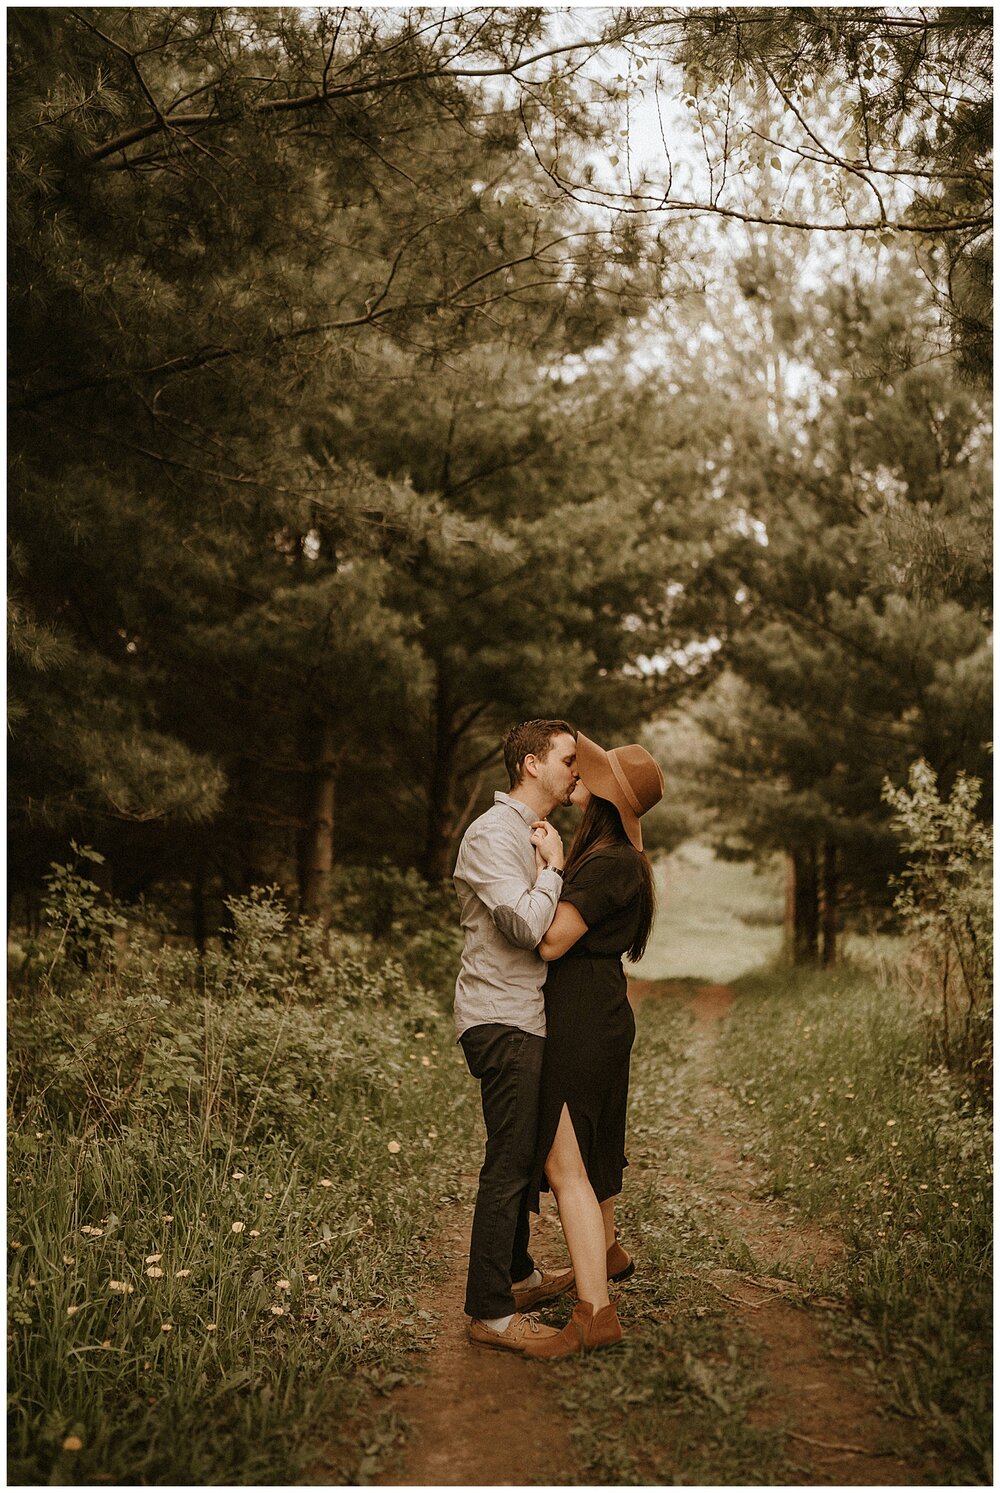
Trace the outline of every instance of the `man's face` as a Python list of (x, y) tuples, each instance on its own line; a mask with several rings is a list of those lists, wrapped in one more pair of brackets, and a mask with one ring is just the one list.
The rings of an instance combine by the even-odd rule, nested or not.
[(543, 758), (536, 758), (538, 785), (558, 804), (568, 804), (579, 777), (576, 765), (576, 742), (570, 733), (561, 733), (552, 738), (548, 751)]

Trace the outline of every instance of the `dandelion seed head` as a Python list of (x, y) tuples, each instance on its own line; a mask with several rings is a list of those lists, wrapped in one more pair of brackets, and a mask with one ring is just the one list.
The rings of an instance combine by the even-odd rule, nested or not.
[(71, 1305), (67, 1307), (66, 1312), (67, 1317), (71, 1317), (78, 1313), (80, 1308), (76, 1305)]
[(231, 1232), (236, 1233), (242, 1233), (245, 1228), (245, 1223), (241, 1221), (231, 1223)]
[(254, 1229), (249, 1231), (248, 1237), (253, 1238), (258, 1238), (260, 1235), (260, 1230)]
[(387, 1149), (390, 1154), (398, 1154), (401, 1150), (401, 1144), (397, 1141), (393, 1140), (393, 1141), (388, 1142)]

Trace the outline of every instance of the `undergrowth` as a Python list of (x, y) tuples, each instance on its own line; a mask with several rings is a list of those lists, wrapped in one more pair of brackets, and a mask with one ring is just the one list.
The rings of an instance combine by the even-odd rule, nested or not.
[(413, 1369), (409, 1349), (427, 1347), (428, 1325), (411, 1303), (435, 1266), (427, 1243), (459, 1168), (458, 1151), (472, 1120), (473, 1086), (461, 1080), (444, 994), (412, 987), (397, 959), (375, 958), (363, 939), (346, 939), (326, 950), (316, 929), (289, 926), (277, 901), (260, 892), (232, 904), (236, 936), (229, 952), (150, 951), (137, 939), (124, 959), (89, 949), (84, 970), (66, 937), (23, 952), (10, 1004), (8, 1476), (12, 1483), (284, 1484), (307, 1480), (322, 1458), (323, 1481), (356, 1482), (368, 1425), (377, 1421), (379, 1397)]
[(853, 1311), (853, 1339), (875, 1369), (896, 1412), (915, 1419), (953, 1470), (955, 1483), (991, 1481), (991, 1388), (992, 1129), (989, 1115), (968, 1078), (928, 1062), (927, 1026), (914, 1002), (855, 971), (765, 973), (742, 980), (720, 1053), (721, 1069), (756, 1137), (757, 1157), (770, 1169), (772, 1190), (803, 1217), (831, 1224), (847, 1245), (838, 1283)]

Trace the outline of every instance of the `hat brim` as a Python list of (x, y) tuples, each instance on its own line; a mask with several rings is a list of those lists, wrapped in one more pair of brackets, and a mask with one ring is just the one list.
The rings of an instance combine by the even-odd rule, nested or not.
[(576, 743), (576, 766), (584, 785), (592, 795), (610, 801), (619, 812), (626, 835), (638, 852), (643, 850), (642, 832), (639, 817), (628, 802), (606, 751), (582, 733), (578, 733)]

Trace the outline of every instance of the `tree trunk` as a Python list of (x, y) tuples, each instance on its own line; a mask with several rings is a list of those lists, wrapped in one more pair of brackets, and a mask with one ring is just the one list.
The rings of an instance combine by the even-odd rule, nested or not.
[(794, 895), (795, 918), (794, 923), (794, 962), (798, 967), (817, 963), (819, 948), (819, 884), (816, 848), (799, 849), (793, 853), (795, 882)]
[(451, 842), (454, 819), (454, 797), (456, 782), (456, 757), (457, 737), (454, 730), (454, 713), (444, 672), (439, 665), (438, 669), (434, 713), (433, 764), (428, 799), (428, 811), (422, 872), (429, 881), (436, 882), (451, 874)]
[(325, 926), (329, 923), (331, 912), (331, 875), (333, 867), (333, 841), (335, 798), (340, 762), (337, 733), (333, 721), (327, 720), (321, 724), (319, 744), (312, 778), (304, 857), (303, 910), (307, 916), (317, 919)]
[(795, 907), (795, 893), (796, 883), (795, 860), (792, 853), (785, 851), (785, 883), (783, 937), (783, 958), (787, 964), (795, 964), (795, 928), (796, 924)]
[(837, 846), (828, 841), (824, 844), (822, 874), (822, 963), (825, 968), (833, 967), (837, 961), (838, 917), (838, 905), (839, 891)]

